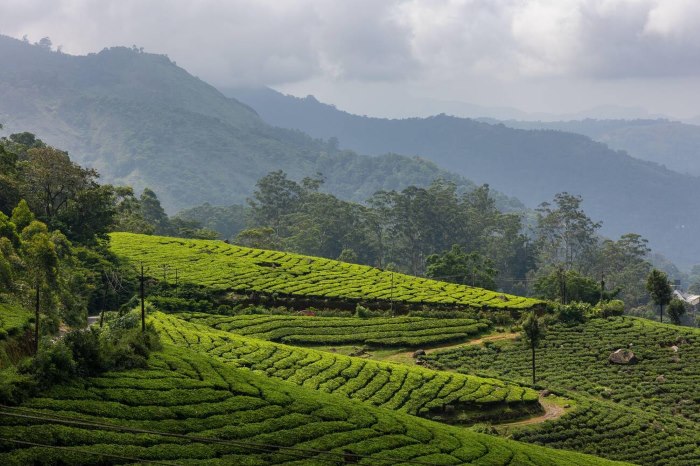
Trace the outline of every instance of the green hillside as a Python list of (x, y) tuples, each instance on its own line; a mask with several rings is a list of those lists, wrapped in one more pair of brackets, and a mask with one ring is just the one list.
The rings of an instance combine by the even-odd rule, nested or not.
[(148, 368), (105, 375), (54, 388), (24, 404), (20, 409), (0, 407), (0, 463), (5, 465), (48, 464), (103, 465), (137, 461), (164, 464), (231, 464), (244, 465), (291, 464), (335, 465), (347, 458), (362, 464), (467, 464), (598, 465), (607, 463), (599, 458), (523, 444), (447, 426), (387, 410), (373, 408), (358, 402), (270, 379), (258, 373), (223, 365), (214, 360), (183, 349), (168, 346), (161, 352), (152, 356)]
[[(606, 319), (594, 319), (584, 324), (572, 326), (558, 325), (550, 326), (537, 356), (538, 384), (577, 400), (577, 409), (556, 421), (533, 426), (513, 433), (514, 438), (561, 448), (566, 448), (637, 463), (659, 465), (666, 464), (695, 465), (700, 462), (700, 393), (697, 389), (700, 379), (700, 330), (663, 324), (636, 318), (621, 317)], [(483, 345), (468, 346), (433, 353), (424, 357), (432, 367), (457, 370), (516, 381), (529, 381), (530, 350), (521, 341), (498, 341)], [(620, 348), (627, 348), (633, 351), (638, 359), (637, 364), (623, 365), (611, 364), (608, 359), (610, 354)]]
[(149, 269), (149, 276), (161, 277), (164, 264), (171, 270), (177, 269), (182, 283), (191, 283), (217, 290), (233, 290), (241, 292), (260, 292), (311, 298), (334, 298), (367, 301), (380, 300), (386, 302), (429, 303), (499, 309), (527, 309), (542, 303), (538, 300), (509, 295), (477, 288), (403, 275), (365, 266), (277, 251), (256, 249), (235, 246), (219, 241), (183, 239), (122, 233), (113, 233), (111, 237), (111, 248), (117, 255), (136, 263), (142, 262)]
[[(171, 315), (156, 314), (156, 326), (171, 343), (212, 356), (235, 366), (247, 367), (256, 371), (306, 387), (363, 401), (373, 405), (453, 422), (472, 422), (478, 419), (494, 417), (513, 417), (538, 411), (537, 394), (534, 390), (501, 381), (426, 369), (373, 361), (304, 348), (283, 345), (245, 337), (186, 322)], [(446, 414), (446, 405), (452, 405), (452, 412)]]
[(402, 189), (409, 185), (426, 186), (436, 177), (450, 179), (465, 187), (474, 186), (468, 180), (440, 169), (432, 163), (420, 159), (391, 155), (380, 157), (363, 157), (299, 132), (270, 126), (246, 105), (226, 97), (211, 86), (188, 73), (163, 55), (155, 55), (124, 47), (115, 47), (85, 56), (70, 56), (0, 35), (0, 115), (0, 124), (5, 125), (4, 133), (31, 131), (50, 144), (68, 151), (77, 163), (100, 171), (104, 182), (131, 185), (138, 191), (147, 186), (155, 190), (170, 212), (205, 203), (225, 205), (243, 202), (252, 193), (255, 181), (269, 172), (282, 169), (295, 179), (321, 172), (326, 176), (326, 188), (343, 198), (363, 201), (380, 189)]
[(372, 347), (427, 347), (455, 341), (463, 341), (486, 330), (491, 324), (487, 321), (478, 321), (474, 319), (447, 319), (412, 317), (400, 317), (360, 319), (353, 317), (317, 317), (278, 315), (255, 315), (223, 316), (200, 313), (179, 313), (177, 317), (191, 322), (210, 326), (217, 329), (251, 337), (288, 344), (305, 345), (366, 345)]

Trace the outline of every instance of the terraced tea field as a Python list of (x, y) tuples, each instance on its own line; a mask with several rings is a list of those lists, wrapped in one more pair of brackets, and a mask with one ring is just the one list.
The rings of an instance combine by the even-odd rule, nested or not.
[(154, 320), (164, 339), (176, 345), (204, 353), (230, 363), (264, 373), (268, 376), (289, 381), (305, 387), (366, 402), (371, 405), (454, 422), (472, 422), (477, 419), (494, 416), (517, 416), (539, 410), (537, 391), (495, 379), (483, 378), (374, 361), (304, 348), (293, 347), (240, 336), (182, 320), (172, 315), (155, 313)]
[[(538, 380), (541, 385), (585, 393), (625, 405), (665, 414), (683, 417), (700, 423), (700, 329), (661, 324), (649, 320), (626, 317), (608, 319), (594, 319), (584, 324), (575, 326), (556, 325), (549, 328), (538, 352)], [(523, 342), (502, 341), (483, 346), (467, 346), (452, 350), (432, 353), (425, 358), (435, 366), (481, 373), (526, 382), (530, 376), (530, 351)], [(638, 364), (624, 365), (611, 364), (608, 360), (609, 354), (620, 348), (630, 348), (638, 358)]]
[(695, 466), (700, 464), (700, 432), (696, 423), (677, 416), (660, 415), (602, 400), (589, 397), (575, 397), (577, 406), (575, 410), (555, 421), (534, 425), (511, 433), (512, 439), (558, 448), (582, 452), (617, 460), (653, 466), (672, 465)]
[(319, 298), (337, 298), (364, 301), (393, 301), (417, 304), (441, 304), (493, 309), (528, 309), (541, 304), (538, 300), (499, 293), (492, 291), (389, 272), (370, 267), (326, 259), (276, 251), (246, 248), (230, 245), (220, 241), (194, 240), (123, 233), (113, 233), (111, 237), (111, 248), (118, 255), (134, 262), (142, 261), (155, 279), (162, 276), (162, 266), (167, 265), (171, 270), (178, 269), (180, 281), (208, 287), (217, 290), (227, 290)]
[(33, 316), (31, 312), (24, 309), (16, 305), (0, 302), (0, 341), (9, 335), (13, 335), (19, 332), (28, 325), (30, 320)]
[(409, 317), (379, 318), (364, 319), (354, 318), (275, 315), (257, 315), (223, 316), (200, 313), (178, 313), (176, 317), (195, 323), (238, 334), (266, 340), (296, 345), (365, 345), (373, 347), (427, 347), (457, 341), (461, 341), (479, 334), (489, 328), (489, 322), (470, 319), (440, 319)]
[[(576, 399), (577, 408), (560, 419), (513, 432), (513, 438), (559, 448), (573, 449), (610, 458), (652, 465), (672, 464), (694, 466), (700, 463), (700, 334), (697, 329), (662, 324), (642, 319), (621, 317), (608, 319), (594, 319), (584, 324), (570, 327), (562, 325), (551, 326), (538, 352), (538, 383)], [(455, 369), (517, 381), (527, 381), (530, 377), (530, 352), (521, 341), (499, 341), (484, 345), (466, 346), (452, 350), (438, 351), (424, 357), (433, 366)], [(609, 353), (626, 346), (634, 351), (640, 361), (632, 365), (613, 365), (608, 360)]]
[(322, 393), (269, 378), (254, 371), (235, 368), (194, 352), (166, 345), (163, 351), (152, 355), (147, 369), (113, 373), (54, 388), (16, 408), (0, 407), (0, 465), (49, 464), (100, 465), (138, 462), (174, 465), (266, 465), (271, 464), (336, 465), (348, 462), (375, 465), (421, 464), (428, 465), (472, 464), (494, 465), (612, 465), (602, 459), (566, 451), (559, 451), (485, 435), (413, 417), (403, 413), (373, 407), (344, 397)]

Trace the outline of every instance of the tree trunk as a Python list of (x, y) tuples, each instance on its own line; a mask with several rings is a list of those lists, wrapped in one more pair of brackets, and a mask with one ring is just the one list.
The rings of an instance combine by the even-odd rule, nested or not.
[(663, 304), (661, 304), (659, 305), (660, 313), (660, 322), (663, 322)]
[(35, 308), (35, 340), (34, 344), (35, 354), (38, 353), (39, 347), (40, 323), (40, 289), (39, 282), (37, 279), (36, 285)]
[(532, 349), (532, 380), (533, 386), (536, 382), (536, 370), (535, 351), (535, 347), (533, 344)]

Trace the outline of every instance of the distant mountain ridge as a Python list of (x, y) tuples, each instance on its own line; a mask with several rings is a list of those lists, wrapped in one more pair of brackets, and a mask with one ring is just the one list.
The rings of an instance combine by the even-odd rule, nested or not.
[[(441, 169), (430, 161), (392, 154), (381, 157), (361, 156), (295, 130), (276, 128), (266, 123), (247, 105), (226, 97), (213, 87), (191, 75), (164, 56), (144, 53), (136, 49), (118, 47), (85, 56), (71, 56), (0, 35), (0, 123), (4, 124), (3, 136), (18, 131), (32, 131), (47, 142), (69, 152), (77, 162), (98, 169), (104, 182), (128, 184), (139, 190), (147, 186), (154, 189), (169, 212), (205, 203), (224, 205), (243, 203), (252, 192), (256, 181), (269, 172), (281, 169), (296, 179), (322, 172), (326, 178), (324, 189), (343, 198), (363, 201), (380, 189), (401, 189), (409, 185), (425, 186), (438, 177), (448, 178), (464, 188), (475, 186), (468, 179)], [(522, 208), (522, 203), (500, 196), (504, 204)]]
[(579, 134), (545, 129), (539, 130), (514, 129), (502, 124), (490, 124), (475, 120), (439, 115), (432, 117), (395, 120), (356, 116), (319, 102), (314, 97), (299, 98), (284, 95), (270, 89), (240, 89), (223, 91), (251, 106), (267, 121), (275, 125), (302, 130), (315, 137), (326, 138), (337, 137), (341, 147), (377, 155), (388, 151), (425, 157), (446, 168), (480, 183), (488, 182), (495, 189), (520, 199), (531, 208), (563, 191), (583, 195), (583, 207), (592, 218), (603, 221), (603, 233), (612, 237), (633, 231), (648, 238), (653, 249), (660, 251), (678, 264), (688, 265), (700, 262), (700, 243), (695, 232), (700, 231), (700, 206), (696, 201), (700, 188), (700, 179), (669, 170), (657, 164), (637, 159)]

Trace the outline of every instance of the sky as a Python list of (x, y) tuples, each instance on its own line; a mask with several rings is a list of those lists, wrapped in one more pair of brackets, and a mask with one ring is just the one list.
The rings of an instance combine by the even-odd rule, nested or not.
[(218, 87), (267, 86), (299, 96), (315, 95), (318, 99), (354, 113), (390, 117), (422, 116), (442, 112), (462, 115), (551, 119), (581, 116), (668, 116), (679, 119), (700, 116), (700, 0), (205, 0), (0, 0), (0, 33), (34, 42), (46, 36), (65, 53), (84, 54), (117, 45), (136, 45), (148, 52), (166, 54), (189, 72)]

